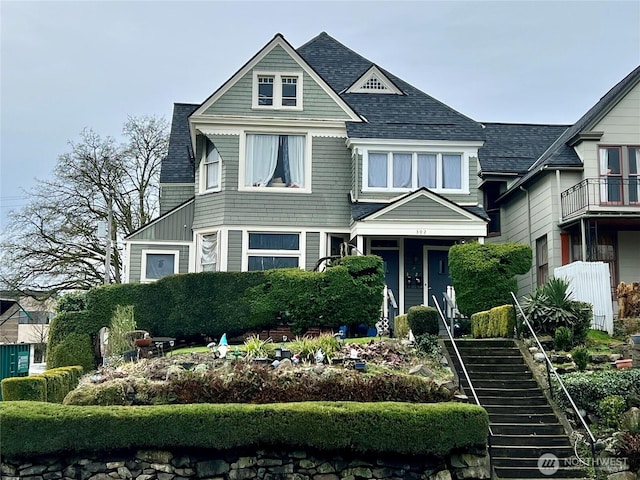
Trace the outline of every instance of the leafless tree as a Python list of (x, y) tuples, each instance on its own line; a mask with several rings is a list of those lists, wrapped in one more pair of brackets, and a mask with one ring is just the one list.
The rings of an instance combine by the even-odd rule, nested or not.
[(70, 151), (59, 156), (54, 172), (50, 179), (38, 181), (37, 186), (29, 194), (30, 200), (26, 207), (12, 213), (1, 244), (0, 281), (8, 288), (20, 291), (29, 289), (46, 290), (52, 293), (67, 290), (85, 290), (103, 282), (105, 275), (106, 238), (100, 238), (97, 231), (98, 222), (107, 222), (110, 209), (112, 214), (111, 237), (113, 247), (110, 276), (114, 283), (122, 282), (122, 238), (137, 229), (156, 214), (160, 164), (168, 149), (168, 124), (164, 119), (153, 117), (130, 117), (123, 127), (124, 144), (120, 145), (111, 137), (103, 138), (91, 129), (84, 129), (78, 142), (69, 142)]

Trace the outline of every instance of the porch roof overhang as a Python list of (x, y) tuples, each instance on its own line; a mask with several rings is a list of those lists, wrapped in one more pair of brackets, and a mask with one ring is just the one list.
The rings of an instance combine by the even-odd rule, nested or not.
[(464, 237), (486, 237), (488, 217), (481, 206), (461, 206), (440, 195), (425, 188), (404, 195), (387, 204), (382, 204), (359, 216), (355, 216), (351, 228), (351, 236), (364, 235), (437, 237), (459, 238)]

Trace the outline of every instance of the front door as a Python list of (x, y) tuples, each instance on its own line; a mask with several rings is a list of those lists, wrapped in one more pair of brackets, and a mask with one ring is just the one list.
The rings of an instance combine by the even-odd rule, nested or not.
[(447, 286), (452, 284), (449, 276), (448, 259), (448, 251), (444, 250), (428, 250), (427, 261), (427, 282), (428, 287), (427, 292), (428, 297), (427, 304), (431, 306), (435, 306), (431, 295), (435, 295), (441, 305), (443, 296), (447, 289)]
[(385, 281), (388, 288), (392, 290), (395, 300), (399, 303), (399, 250), (372, 250), (371, 253), (382, 257), (385, 275)]

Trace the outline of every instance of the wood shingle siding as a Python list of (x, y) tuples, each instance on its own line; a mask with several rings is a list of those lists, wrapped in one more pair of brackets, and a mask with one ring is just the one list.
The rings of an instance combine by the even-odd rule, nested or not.
[(194, 196), (195, 189), (193, 184), (161, 184), (160, 189), (160, 215), (164, 214), (183, 203)]

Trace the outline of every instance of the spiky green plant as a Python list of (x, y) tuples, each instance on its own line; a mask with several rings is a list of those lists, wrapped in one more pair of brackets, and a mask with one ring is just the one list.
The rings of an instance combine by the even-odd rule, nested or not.
[(136, 322), (134, 316), (134, 306), (130, 305), (118, 305), (112, 317), (109, 332), (109, 351), (110, 355), (118, 356), (132, 349), (131, 338), (127, 336), (127, 333), (136, 330)]
[(259, 358), (267, 358), (273, 354), (275, 348), (270, 337), (265, 340), (260, 339), (258, 335), (253, 335), (244, 340), (244, 345), (245, 357), (247, 360), (251, 360)]

